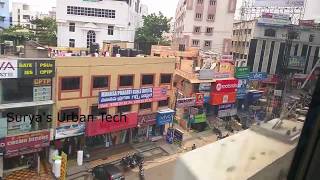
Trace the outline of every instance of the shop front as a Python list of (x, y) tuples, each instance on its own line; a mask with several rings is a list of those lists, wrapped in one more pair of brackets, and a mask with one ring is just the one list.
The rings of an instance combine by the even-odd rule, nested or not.
[(37, 170), (41, 164), (37, 163), (40, 162), (40, 159), (45, 159), (50, 142), (50, 131), (46, 130), (41, 131), (33, 132), (16, 136), (8, 136), (4, 139), (2, 143), (4, 146), (4, 150), (3, 169), (4, 175), (8, 175), (14, 171), (23, 169), (28, 168), (32, 168), (33, 170)]
[(133, 134), (133, 142), (142, 142), (146, 141), (150, 139), (154, 136), (159, 136), (159, 134), (160, 132), (155, 131), (157, 130), (156, 125), (156, 119), (157, 113), (149, 113), (145, 114), (139, 114), (138, 117), (138, 123), (137, 128), (134, 129)]
[(156, 120), (156, 124), (157, 125), (153, 126), (154, 130), (154, 133), (150, 139), (151, 141), (155, 141), (163, 138), (164, 134), (165, 136), (166, 131), (173, 122), (174, 114), (175, 111), (171, 109), (165, 109), (163, 110), (159, 110), (157, 113)]
[(116, 118), (111, 121), (104, 120), (100, 119), (97, 119), (93, 121), (88, 121), (86, 124), (86, 129), (85, 133), (86, 137), (86, 146), (91, 149), (93, 148), (97, 148), (101, 147), (110, 148), (114, 147), (118, 145), (130, 143), (132, 142), (132, 135), (133, 129), (137, 128), (138, 118), (138, 113), (133, 112), (133, 113), (122, 114), (121, 116), (116, 116)]

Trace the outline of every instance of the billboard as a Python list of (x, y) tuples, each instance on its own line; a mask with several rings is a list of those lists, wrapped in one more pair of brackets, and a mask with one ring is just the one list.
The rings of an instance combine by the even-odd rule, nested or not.
[(17, 78), (18, 76), (17, 60), (0, 60), (0, 79), (6, 79), (13, 78)]
[(165, 100), (167, 100), (167, 88), (158, 87), (156, 88), (151, 88), (131, 89), (117, 90), (111, 91), (107, 91), (99, 92), (99, 108), (106, 108), (120, 106), (126, 105), (143, 103), (150, 102)]
[(268, 13), (263, 13), (261, 17), (261, 18), (258, 19), (258, 24), (268, 25), (279, 26), (283, 26), (291, 24), (290, 16), (285, 14)]
[(255, 2), (254, 6), (261, 7), (303, 7), (304, 5), (304, 0), (255, 0)]
[(215, 84), (214, 83), (214, 88), (211, 90), (214, 92), (235, 92), (238, 86), (238, 80), (236, 79), (232, 79), (234, 80), (217, 80)]

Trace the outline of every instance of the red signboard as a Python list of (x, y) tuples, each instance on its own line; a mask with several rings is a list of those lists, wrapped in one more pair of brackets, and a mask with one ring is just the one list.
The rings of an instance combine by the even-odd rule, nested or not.
[(227, 93), (213, 93), (211, 94), (210, 103), (212, 105), (217, 105), (226, 104), (235, 103), (236, 101), (236, 92), (231, 92)]
[(126, 121), (122, 118), (119, 117), (114, 120), (110, 121), (99, 119), (92, 121), (87, 122), (86, 127), (86, 135), (89, 136), (93, 136), (102, 135), (108, 133), (119, 131), (131, 128), (137, 127), (138, 114), (136, 113), (130, 113), (126, 114), (122, 114), (126, 116)]
[(202, 93), (196, 93), (196, 103), (195, 101), (196, 106), (202, 106), (204, 103), (204, 94)]
[(313, 27), (315, 24), (315, 20), (299, 20), (299, 25), (302, 26)]
[(16, 156), (41, 151), (43, 147), (45, 147), (49, 146), (50, 142), (50, 132), (48, 131), (40, 131), (42, 132), (37, 132), (16, 136), (6, 137), (5, 142), (5, 152), (6, 150), (5, 156), (8, 157)]
[(232, 80), (217, 80), (214, 85), (213, 91), (216, 92), (236, 92), (236, 90), (238, 86), (238, 80), (236, 79)]

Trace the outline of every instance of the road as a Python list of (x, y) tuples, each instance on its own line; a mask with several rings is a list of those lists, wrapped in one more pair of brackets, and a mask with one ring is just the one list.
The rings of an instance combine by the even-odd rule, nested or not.
[[(176, 160), (172, 160), (170, 161), (165, 163), (158, 166), (153, 167), (149, 169), (145, 169), (145, 180), (172, 180), (173, 178), (175, 166)], [(139, 173), (137, 172), (131, 172), (127, 175), (126, 176), (126, 180), (140, 180), (139, 177)]]

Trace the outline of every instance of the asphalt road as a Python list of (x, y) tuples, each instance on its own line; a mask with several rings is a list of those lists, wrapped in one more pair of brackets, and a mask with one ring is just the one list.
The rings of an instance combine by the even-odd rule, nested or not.
[[(173, 161), (170, 161), (161, 165), (153, 167), (149, 169), (145, 169), (145, 180), (172, 180), (173, 178), (175, 166), (176, 160), (171, 160)], [(131, 172), (125, 177), (126, 179), (127, 180), (140, 180), (139, 175), (139, 173), (135, 172)]]

